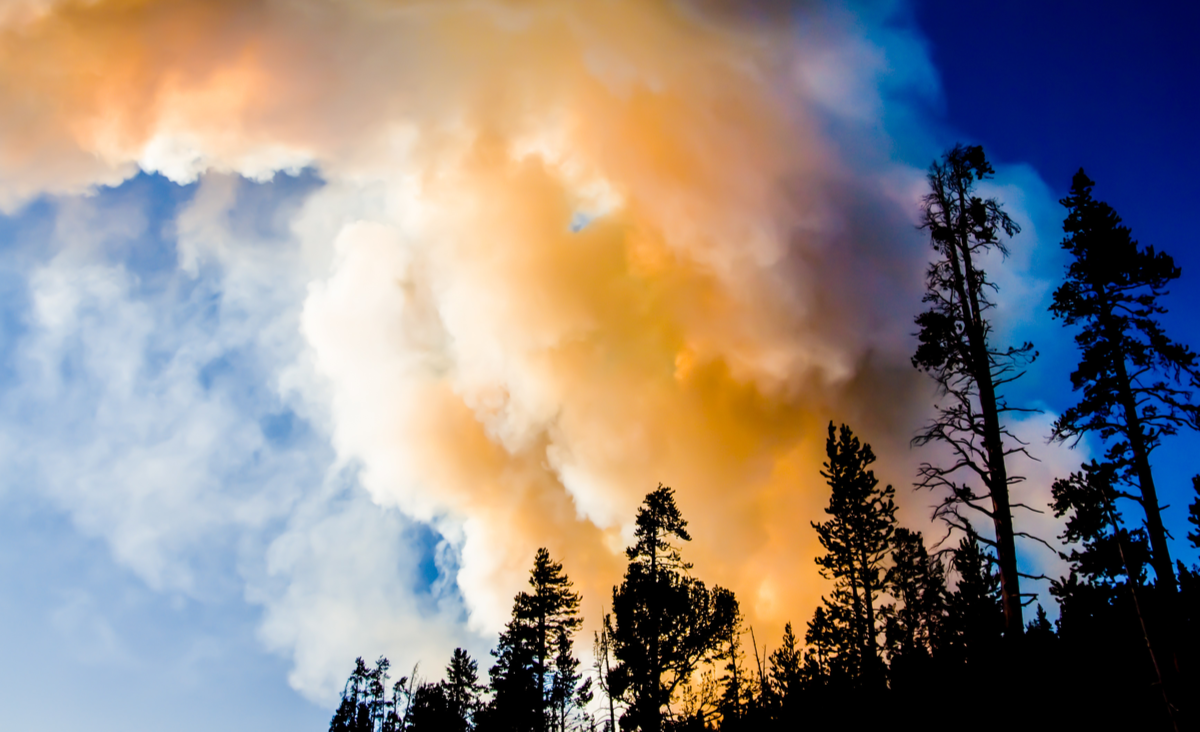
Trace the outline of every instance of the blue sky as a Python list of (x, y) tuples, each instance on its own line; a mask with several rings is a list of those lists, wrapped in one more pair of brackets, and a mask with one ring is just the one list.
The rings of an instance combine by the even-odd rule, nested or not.
[[(1200, 252), (1191, 233), (1194, 202), (1200, 193), (1193, 171), (1200, 165), (1200, 148), (1191, 142), (1200, 110), (1200, 62), (1190, 30), (1200, 23), (1200, 7), (1175, 3), (1006, 3), (1002, 10), (986, 11), (966, 4), (935, 0), (915, 5), (916, 19), (926, 36), (943, 83), (945, 122), (965, 140), (983, 144), (994, 161), (1026, 163), (1037, 171), (1057, 199), (1066, 195), (1073, 175), (1081, 166), (1096, 183), (1093, 195), (1113, 206), (1138, 241), (1170, 254), (1184, 272), (1163, 301), (1170, 311), (1162, 320), (1170, 337), (1195, 348), (1200, 344)], [(1166, 441), (1155, 456), (1156, 481), (1162, 485), (1163, 500), (1174, 507), (1166, 515), (1179, 558), (1195, 562), (1195, 552), (1186, 543), (1186, 507), (1194, 498), (1189, 481), (1200, 469), (1194, 457), (1200, 448), (1196, 435), (1184, 434)], [(1059, 341), (1074, 334), (1053, 320), (1031, 331), (1044, 358), (1022, 386), (1056, 412), (1074, 403), (1068, 376), (1077, 356), (1072, 343)], [(1048, 273), (1066, 265), (1056, 251), (1041, 252)]]
[[(82, 195), (42, 195), (0, 220), (0, 460), (7, 476), (0, 488), (0, 701), (12, 729), (324, 729), (330, 713), (329, 677), (349, 672), (354, 656), (410, 652), (434, 675), (449, 641), (484, 657), (490, 641), (452, 581), (464, 539), (419, 505), (403, 511), (372, 493), (364, 462), (345, 458), (332, 424), (336, 405), (314, 378), (304, 340), (304, 300), (313, 293), (313, 238), (372, 215), (390, 193), (329, 183), (314, 166), (252, 180), (214, 171), (184, 185), (147, 172)], [(876, 5), (839, 15), (851, 50), (826, 62), (853, 66), (851, 87), (819, 90), (826, 135), (863, 169), (919, 171), (954, 141), (982, 143), (998, 169), (996, 193), (1031, 226), (1012, 244), (1019, 275), (1000, 281), (1022, 296), (1005, 313), (1004, 333), (1034, 340), (1043, 355), (1013, 395), (1054, 412), (1072, 403), (1068, 377), (1075, 353), (1068, 334), (1043, 311), (1061, 267), (1058, 199), (1081, 164), (1140, 240), (1171, 253), (1185, 272), (1168, 301), (1167, 331), (1184, 343), (1200, 346), (1200, 255), (1191, 240), (1199, 151), (1193, 143), (1200, 61), (1187, 32), (1197, 26), (1200, 10), (1162, 4), (1006, 4), (1003, 12), (941, 1)], [(1195, 563), (1197, 554), (1181, 542), (1200, 440), (1191, 434), (1167, 441), (1155, 458), (1178, 558)]]

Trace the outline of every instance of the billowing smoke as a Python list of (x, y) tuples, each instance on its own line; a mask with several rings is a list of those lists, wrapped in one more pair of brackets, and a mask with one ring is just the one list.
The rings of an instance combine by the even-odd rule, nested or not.
[[(858, 12), (801, 3), (517, 0), (50, 0), (7, 5), (0, 50), (0, 204), (11, 210), (41, 193), (72, 194), (121, 181), (141, 169), (185, 183), (202, 177), (201, 193), (179, 225), (179, 267), (193, 273), (207, 261), (254, 268), (250, 291), (291, 299), (290, 336), (302, 345), (282, 356), (271, 377), (331, 439), (341, 465), (359, 465), (358, 479), (376, 503), (432, 525), (443, 538), (442, 580), (460, 593), (467, 631), (434, 608), (417, 609), (388, 652), (401, 664), (415, 648), (448, 650), (469, 630), (486, 639), (503, 624), (537, 547), (546, 545), (576, 582), (593, 623), (620, 576), (635, 508), (660, 481), (673, 487), (696, 540), (686, 549), (699, 578), (734, 588), (759, 639), (774, 637), (786, 619), (803, 624), (823, 590), (811, 560), (819, 548), (808, 521), (820, 520), (827, 496), (819, 471), (828, 421), (847, 421), (882, 456), (876, 471), (903, 494), (905, 521), (924, 529), (929, 496), (909, 497), (914, 461), (907, 443), (929, 407), (930, 385), (909, 366), (911, 317), (919, 306), (925, 244), (914, 226), (921, 172), (890, 162), (883, 98), (889, 93), (936, 93), (920, 47), (903, 29), (889, 29), (887, 8)], [(296, 244), (286, 268), (258, 261), (214, 222), (230, 204), (229, 172), (257, 180), (311, 168), (324, 182), (287, 221)], [(317, 588), (292, 605), (269, 608), (264, 637), (298, 659), (294, 684), (314, 695), (328, 694), (353, 653), (323, 626), (321, 592), (352, 591)], [(374, 534), (357, 534), (351, 546), (315, 535), (272, 548), (276, 568), (328, 551), (349, 564), (370, 553)]]

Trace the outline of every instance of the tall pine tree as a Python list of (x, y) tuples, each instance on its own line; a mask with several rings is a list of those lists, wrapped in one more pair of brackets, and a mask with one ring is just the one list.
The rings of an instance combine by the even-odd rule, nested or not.
[(470, 728), (475, 714), (480, 706), (480, 694), (485, 688), (478, 683), (478, 664), (463, 648), (456, 648), (446, 669), (446, 678), (443, 684), (447, 705), (451, 714), (452, 725), (446, 728), (448, 732), (464, 732)]
[(498, 660), (490, 671), (494, 696), (485, 715), (487, 729), (544, 732), (552, 727), (556, 718), (554, 711), (555, 678), (574, 674), (578, 663), (570, 651), (572, 638), (582, 622), (578, 612), (580, 598), (559, 563), (552, 560), (546, 548), (537, 551), (529, 582), (533, 592), (521, 592), (514, 599), (512, 618), (502, 633), (493, 654)]
[(607, 682), (612, 694), (627, 704), (621, 719), (621, 729), (662, 732), (667, 707), (701, 664), (713, 658), (736, 625), (739, 612), (733, 593), (718, 587), (708, 590), (703, 582), (690, 576), (691, 565), (683, 560), (678, 542), (691, 540), (671, 489), (661, 485), (646, 497), (635, 519), (635, 544), (625, 551), (630, 561), (621, 584), (614, 589), (611, 623), (606, 629), (616, 663), (609, 672)]
[(880, 689), (884, 680), (878, 640), (880, 625), (876, 603), (885, 586), (884, 563), (888, 555), (895, 527), (894, 489), (890, 484), (882, 488), (869, 466), (876, 460), (870, 445), (861, 443), (845, 424), (837, 431), (830, 422), (826, 446), (827, 459), (822, 472), (831, 489), (826, 521), (812, 524), (826, 553), (816, 559), (822, 575), (835, 583), (832, 595), (824, 601), (833, 634), (832, 639), (840, 671), (856, 682)]
[[(1029, 342), (1017, 347), (996, 347), (987, 313), (994, 306), (987, 294), (996, 288), (982, 268), (982, 262), (992, 250), (1007, 256), (1007, 247), (1000, 234), (1011, 236), (1020, 230), (996, 200), (977, 197), (973, 185), (992, 176), (994, 171), (980, 146), (956, 146), (931, 165), (928, 177), (930, 192), (924, 197), (922, 228), (927, 229), (937, 258), (927, 268), (925, 301), (931, 308), (917, 317), (919, 343), (912, 362), (935, 379), (944, 398), (934, 421), (914, 439), (915, 444), (942, 443), (951, 448), (954, 457), (948, 465), (922, 464), (920, 485), (944, 493), (935, 514), (953, 526), (995, 546), (1000, 571), (1006, 635), (1020, 637), (1024, 629), (1015, 540), (1010, 486), (1022, 479), (1009, 473), (1009, 457), (1024, 450), (1005, 428), (1002, 419), (1006, 412), (1023, 411), (1009, 405), (1002, 395), (1003, 386), (1022, 376), (1022, 367), (1036, 356)], [(973, 513), (991, 520), (996, 540), (984, 539), (970, 526)]]
[(1067, 325), (1081, 325), (1075, 340), (1081, 352), (1078, 368), (1070, 375), (1074, 390), (1082, 392), (1079, 402), (1064, 412), (1054, 426), (1054, 438), (1077, 440), (1085, 433), (1095, 433), (1108, 443), (1107, 461), (1116, 466), (1118, 482), (1132, 489), (1119, 494), (1138, 503), (1144, 513), (1151, 550), (1151, 562), (1158, 584), (1173, 595), (1176, 583), (1149, 455), (1164, 437), (1182, 428), (1199, 428), (1200, 410), (1191, 400), (1191, 390), (1200, 385), (1200, 372), (1194, 351), (1168, 338), (1157, 318), (1167, 311), (1159, 301), (1169, 283), (1181, 275), (1170, 255), (1138, 244), (1113, 208), (1091, 196), (1094, 183), (1081, 169), (1074, 177), (1070, 194), (1060, 202), (1069, 210), (1062, 227), (1067, 235), (1061, 246), (1073, 256), (1063, 284), (1055, 292), (1050, 311)]

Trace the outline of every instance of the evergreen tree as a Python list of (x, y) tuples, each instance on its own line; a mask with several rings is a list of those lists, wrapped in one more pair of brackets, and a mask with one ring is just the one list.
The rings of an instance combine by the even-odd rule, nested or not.
[[(917, 317), (919, 345), (912, 359), (914, 366), (932, 375), (946, 401), (938, 407), (938, 417), (913, 441), (920, 446), (937, 441), (950, 446), (955, 456), (950, 466), (921, 465), (921, 486), (945, 493), (935, 515), (964, 532), (974, 534), (966, 508), (993, 521), (996, 541), (978, 539), (995, 546), (1000, 572), (1006, 633), (1015, 637), (1024, 631), (1016, 551), (1009, 488), (1021, 478), (1009, 474), (1007, 459), (1023, 449), (1006, 430), (1001, 421), (1005, 413), (1018, 410), (1005, 401), (1000, 388), (1022, 375), (1021, 368), (1036, 356), (1028, 342), (1019, 347), (997, 348), (991, 342), (992, 327), (985, 314), (994, 306), (987, 294), (996, 288), (982, 268), (982, 260), (992, 250), (1008, 255), (1001, 233), (1011, 236), (1020, 230), (994, 199), (982, 199), (974, 194), (974, 183), (991, 177), (994, 172), (981, 147), (957, 145), (932, 164), (928, 176), (931, 191), (924, 197), (922, 228), (928, 229), (937, 258), (927, 268), (925, 301), (931, 308)], [(976, 478), (982, 483), (982, 491), (969, 483)]]
[(802, 679), (802, 665), (803, 661), (797, 638), (793, 631), (792, 624), (787, 622), (779, 646), (769, 655), (769, 677), (775, 720), (781, 724), (791, 727), (799, 723), (801, 708), (799, 703)]
[(594, 642), (593, 646), (594, 666), (599, 687), (604, 694), (608, 702), (608, 717), (605, 721), (604, 732), (617, 732), (615, 702), (617, 697), (612, 688), (611, 680), (612, 664), (612, 638), (609, 630), (613, 624), (610, 613), (605, 613), (603, 617), (600, 630), (594, 633)]
[(573, 712), (577, 710), (582, 712), (593, 699), (592, 679), (583, 677), (578, 659), (573, 655), (572, 638), (566, 630), (560, 629), (556, 635), (554, 647), (554, 669), (550, 687), (550, 700), (549, 705), (552, 723), (549, 728), (557, 732), (566, 732), (571, 721)]
[(1081, 353), (1079, 365), (1070, 377), (1074, 390), (1083, 392), (1079, 403), (1064, 411), (1054, 427), (1054, 438), (1078, 440), (1084, 433), (1095, 432), (1108, 443), (1107, 461), (1117, 467), (1117, 481), (1136, 490), (1119, 494), (1138, 503), (1144, 512), (1153, 566), (1158, 583), (1173, 595), (1176, 583), (1149, 457), (1163, 436), (1173, 434), (1181, 427), (1197, 428), (1200, 411), (1191, 401), (1191, 390), (1200, 385), (1200, 372), (1194, 351), (1167, 338), (1157, 318), (1167, 310), (1158, 302), (1168, 284), (1181, 274), (1170, 256), (1151, 247), (1142, 248), (1109, 205), (1091, 198), (1093, 183), (1081, 169), (1074, 177), (1070, 194), (1060, 202), (1069, 210), (1062, 227), (1067, 235), (1061, 246), (1073, 256), (1063, 284), (1055, 291), (1051, 312), (1067, 325), (1082, 325), (1075, 339)]
[(370, 716), (369, 697), (369, 689), (371, 670), (366, 667), (364, 659), (360, 656), (356, 661), (355, 668), (344, 686), (339, 706), (331, 720), (329, 732), (373, 732)]
[(478, 664), (463, 648), (456, 648), (446, 669), (446, 678), (443, 684), (444, 694), (452, 719), (444, 729), (454, 732), (460, 732), (470, 729), (474, 715), (480, 706), (480, 694), (485, 688), (478, 683)]
[(468, 729), (453, 708), (448, 692), (448, 687), (443, 683), (424, 683), (416, 688), (403, 732), (445, 732)]
[(879, 626), (876, 602), (885, 585), (883, 565), (890, 548), (895, 522), (894, 489), (889, 485), (882, 489), (869, 467), (876, 459), (869, 445), (861, 444), (845, 424), (837, 432), (830, 422), (826, 444), (827, 460), (822, 473), (831, 487), (830, 501), (825, 513), (831, 517), (822, 523), (811, 523), (827, 553), (816, 560), (824, 577), (836, 582), (831, 598), (822, 600), (829, 609), (828, 618), (834, 620), (832, 640), (841, 669), (856, 681), (878, 688), (884, 682), (878, 644)]
[(542, 706), (539, 696), (539, 686), (536, 676), (533, 645), (530, 641), (528, 629), (519, 624), (515, 616), (501, 633), (496, 648), (490, 651), (496, 661), (489, 671), (492, 698), (486, 708), (480, 711), (478, 727), (489, 732), (526, 732), (539, 729)]
[(887, 593), (897, 601), (883, 608), (885, 643), (893, 689), (926, 676), (934, 656), (940, 648), (945, 627), (946, 591), (944, 570), (940, 561), (928, 555), (921, 533), (899, 527), (893, 536), (892, 566), (888, 571), (886, 581)]
[(1032, 639), (1036, 638), (1040, 641), (1044, 641), (1054, 636), (1054, 630), (1042, 605), (1038, 603), (1035, 618), (1027, 625), (1026, 634)]
[(808, 621), (805, 636), (804, 662), (801, 673), (802, 686), (811, 689), (827, 686), (842, 686), (848, 683), (853, 666), (847, 659), (849, 655), (844, 640), (849, 634), (845, 608), (824, 602), (815, 609), (812, 619)]
[(1000, 578), (992, 571), (993, 559), (973, 536), (966, 536), (952, 553), (951, 565), (957, 576), (956, 586), (947, 598), (946, 634), (945, 639), (948, 660), (962, 664), (974, 675), (980, 675), (993, 666), (998, 654), (1002, 634), (1005, 630)]
[(394, 693), (389, 697), (387, 691), (390, 663), (386, 658), (380, 656), (374, 668), (368, 668), (360, 656), (342, 692), (340, 703), (330, 723), (330, 732), (399, 732), (402, 726), (397, 716), (397, 701), (404, 686), (408, 681), (407, 677), (397, 682)]
[[(1066, 479), (1058, 479), (1053, 486), (1053, 509), (1058, 517), (1067, 516), (1063, 540), (1074, 547), (1069, 554), (1070, 573), (1067, 579), (1052, 582), (1051, 593), (1059, 600), (1061, 636), (1073, 658), (1080, 660), (1081, 676), (1090, 679), (1090, 685), (1117, 693), (1122, 689), (1158, 689), (1157, 711), (1170, 719), (1176, 712), (1167, 654), (1162, 653), (1163, 633), (1152, 621), (1156, 598), (1144, 591), (1145, 571), (1151, 555), (1143, 529), (1127, 530), (1113, 504), (1120, 493), (1113, 487), (1119, 470), (1114, 464), (1093, 461)], [(1146, 699), (1133, 703), (1130, 716), (1136, 716), (1154, 699)], [(1096, 652), (1095, 638), (1105, 638), (1104, 652)]]
[(513, 616), (501, 635), (496, 649), (492, 653), (498, 660), (490, 671), (494, 698), (487, 714), (488, 728), (544, 732), (549, 729), (554, 719), (552, 694), (555, 674), (563, 675), (566, 665), (573, 669), (578, 663), (570, 653), (571, 638), (582, 623), (578, 610), (580, 599), (559, 563), (552, 561), (546, 548), (537, 551), (529, 582), (533, 593), (520, 592), (514, 599)]
[(1145, 531), (1141, 529), (1127, 530), (1114, 505), (1119, 493), (1113, 486), (1118, 470), (1113, 464), (1093, 461), (1068, 478), (1056, 480), (1052, 487), (1052, 508), (1057, 517), (1067, 516), (1064, 534), (1060, 537), (1066, 544), (1074, 547), (1067, 557), (1073, 573), (1089, 586), (1105, 590), (1110, 599), (1124, 593), (1126, 585), (1143, 585), (1146, 579), (1145, 569), (1150, 557)]
[(386, 726), (393, 716), (393, 702), (387, 693), (387, 683), (389, 679), (390, 661), (386, 658), (381, 656), (377, 661), (375, 667), (370, 674), (367, 687), (368, 693), (368, 704), (372, 729), (381, 730)]
[(716, 711), (720, 719), (720, 728), (732, 732), (745, 728), (750, 717), (748, 708), (752, 700), (752, 689), (744, 667), (743, 660), (745, 655), (741, 647), (742, 621), (740, 612), (728, 627), (720, 649), (714, 659), (722, 664), (723, 677), (720, 679), (721, 689)]
[(613, 590), (612, 624), (606, 628), (616, 662), (607, 676), (611, 693), (627, 705), (621, 720), (621, 729), (660, 732), (664, 726), (664, 713), (682, 685), (687, 684), (700, 664), (711, 659), (736, 623), (738, 608), (733, 593), (718, 587), (708, 590), (703, 582), (688, 575), (691, 565), (683, 561), (679, 547), (671, 541), (690, 541), (687, 526), (676, 505), (672, 489), (661, 485), (646, 497), (636, 516), (635, 544), (625, 550), (630, 561), (621, 584)]
[(793, 631), (792, 625), (789, 621), (785, 626), (784, 632), (779, 647), (770, 653), (769, 661), (771, 684), (781, 698), (785, 698), (799, 689), (802, 660), (797, 638)]

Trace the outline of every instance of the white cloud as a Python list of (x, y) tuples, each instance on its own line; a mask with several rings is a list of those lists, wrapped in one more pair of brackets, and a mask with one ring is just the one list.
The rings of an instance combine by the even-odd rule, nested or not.
[(441, 585), (430, 586), (418, 563), (426, 555), (436, 552), (436, 547), (423, 546), (411, 523), (396, 511), (382, 510), (351, 482), (348, 496), (327, 495), (313, 496), (294, 514), (286, 531), (272, 542), (266, 557), (265, 575), (250, 584), (247, 599), (265, 606), (260, 635), (269, 647), (295, 660), (289, 679), (294, 687), (311, 698), (331, 701), (341, 689), (354, 657), (386, 655), (392, 660), (397, 677), (408, 672), (407, 664), (423, 661), (424, 673), (435, 677), (455, 646), (467, 646), (478, 658), (490, 645), (490, 640), (463, 631), (463, 610), (456, 593)]
[[(297, 387), (316, 383), (299, 326), (308, 273), (284, 219), (281, 238), (261, 238), (250, 224), (264, 211), (239, 209), (239, 202), (290, 209), (236, 178), (206, 176), (176, 220), (178, 267), (164, 271), (136, 271), (130, 264), (156, 244), (145, 225), (148, 203), (122, 200), (119, 192), (59, 203), (52, 252), (29, 269), (26, 329), (14, 349), (15, 377), (0, 400), (0, 425), (6, 435), (0, 462), (11, 477), (6, 490), (30, 492), (65, 512), (83, 533), (104, 539), (116, 559), (158, 590), (218, 603), (242, 595), (263, 608), (262, 637), (271, 649), (294, 659), (293, 684), (308, 696), (330, 702), (355, 654), (390, 653), (399, 664), (419, 657), (435, 663), (466, 637), (454, 588), (442, 582), (432, 592), (417, 570), (421, 556), (432, 551), (406, 518), (372, 504), (354, 481), (344, 482), (321, 424), (288, 413), (321, 415), (320, 392)], [(63, 632), (78, 632), (87, 598), (74, 598), (55, 616)], [(117, 663), (121, 650), (99, 625), (91, 654)], [(271, 420), (283, 420), (285, 435), (269, 435)], [(125, 225), (141, 215), (142, 225)]]

